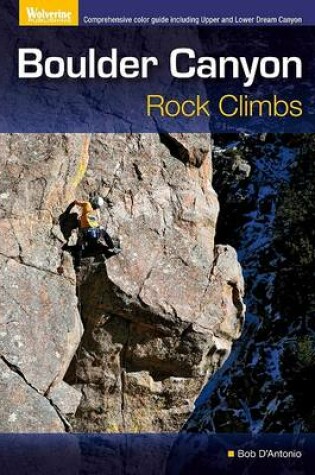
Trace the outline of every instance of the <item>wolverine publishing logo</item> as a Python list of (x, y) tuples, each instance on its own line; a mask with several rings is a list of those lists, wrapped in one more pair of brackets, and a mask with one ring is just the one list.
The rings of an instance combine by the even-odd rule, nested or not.
[(19, 12), (20, 16), (20, 20), (19, 24), (22, 26), (73, 26), (78, 25), (78, 0), (50, 0), (48, 3), (47, 0), (20, 0), (20, 8)]
[(60, 11), (62, 10), (54, 11), (49, 11), (32, 7), (26, 8), (27, 16), (29, 22), (46, 22), (44, 21), (53, 22), (63, 22), (67, 23), (71, 22), (72, 12), (68, 11)]

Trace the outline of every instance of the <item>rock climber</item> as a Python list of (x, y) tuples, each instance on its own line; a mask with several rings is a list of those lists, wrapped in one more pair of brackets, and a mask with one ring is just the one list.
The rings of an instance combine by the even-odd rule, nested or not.
[(106, 250), (110, 255), (118, 254), (122, 250), (115, 246), (113, 240), (101, 224), (100, 208), (104, 205), (104, 198), (96, 196), (89, 201), (80, 201), (76, 200), (69, 205), (68, 209), (70, 210), (75, 206), (79, 207), (81, 212), (79, 219), (79, 233), (77, 245), (77, 251), (75, 257), (75, 268), (80, 270), (83, 250), (87, 248), (93, 248), (97, 245), (102, 244), (102, 240), (104, 240), (106, 244)]

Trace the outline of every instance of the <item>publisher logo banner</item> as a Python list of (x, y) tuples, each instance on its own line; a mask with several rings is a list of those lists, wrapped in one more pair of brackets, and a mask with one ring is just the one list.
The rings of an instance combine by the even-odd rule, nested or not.
[(79, 21), (79, 0), (20, 0), (19, 5), (19, 26), (77, 26)]

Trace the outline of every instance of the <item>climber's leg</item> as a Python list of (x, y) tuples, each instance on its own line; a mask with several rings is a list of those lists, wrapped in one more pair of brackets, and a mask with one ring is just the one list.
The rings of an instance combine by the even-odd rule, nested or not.
[(82, 245), (77, 244), (76, 248), (74, 252), (74, 264), (75, 270), (80, 270), (81, 267), (82, 255), (83, 250)]
[(115, 247), (113, 242), (110, 236), (106, 231), (106, 230), (102, 228), (101, 231), (101, 235), (109, 249), (111, 249)]
[(77, 243), (75, 247), (74, 254), (74, 266), (76, 270), (79, 270), (81, 267), (82, 256), (83, 252), (84, 234), (83, 230), (80, 230), (78, 237)]
[(120, 248), (116, 247), (112, 239), (109, 234), (108, 234), (104, 228), (101, 228), (101, 235), (105, 242), (108, 248), (108, 251), (113, 253), (115, 254), (117, 254), (122, 251), (121, 250)]

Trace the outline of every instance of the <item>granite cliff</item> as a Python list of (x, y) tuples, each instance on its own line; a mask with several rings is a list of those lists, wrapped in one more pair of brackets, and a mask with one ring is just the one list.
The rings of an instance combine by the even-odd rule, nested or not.
[[(231, 247), (214, 244), (219, 205), (211, 184), (212, 176), (209, 134), (79, 135), (0, 135), (0, 230), (1, 240), (0, 263), (0, 348), (1, 360), (0, 391), (1, 395), (0, 428), (2, 432), (46, 432), (72, 430), (87, 431), (170, 431), (179, 429), (193, 409), (195, 400), (203, 386), (228, 357), (233, 341), (239, 337), (244, 317), (243, 280), (235, 251)], [(61, 252), (65, 237), (60, 228), (60, 218), (75, 196), (86, 200), (92, 191), (106, 198), (102, 218), (111, 235), (119, 239), (123, 250), (121, 254), (105, 261), (100, 256), (84, 260), (81, 273), (75, 274), (70, 254)]]

